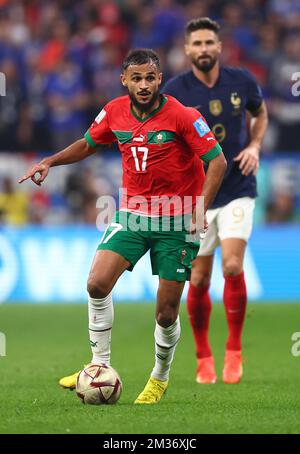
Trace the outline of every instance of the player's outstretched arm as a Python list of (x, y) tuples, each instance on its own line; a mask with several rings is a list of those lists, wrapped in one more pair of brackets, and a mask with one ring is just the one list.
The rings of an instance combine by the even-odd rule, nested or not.
[[(19, 180), (19, 184), (30, 178), (34, 183), (40, 186), (47, 176), (50, 168), (56, 166), (69, 164), (77, 162), (82, 160), (96, 152), (96, 149), (90, 146), (84, 138), (79, 140), (78, 140), (63, 150), (51, 156), (44, 159), (30, 168), (26, 174)], [(40, 174), (37, 177), (36, 174)]]

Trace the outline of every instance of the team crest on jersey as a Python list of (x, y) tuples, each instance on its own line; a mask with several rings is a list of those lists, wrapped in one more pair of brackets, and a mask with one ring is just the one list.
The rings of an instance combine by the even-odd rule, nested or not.
[(147, 143), (150, 144), (155, 144), (162, 145), (166, 143), (173, 142), (175, 139), (175, 132), (167, 130), (162, 130), (158, 131), (148, 131), (147, 136)]
[(183, 251), (182, 249), (180, 262), (183, 264), (185, 258), (187, 254), (186, 250), (184, 249)]
[(154, 141), (159, 144), (160, 144), (166, 141), (166, 133), (163, 131), (161, 131), (157, 133), (154, 137)]
[(215, 100), (211, 100), (209, 103), (209, 109), (212, 115), (217, 116), (221, 114), (223, 109), (221, 100), (217, 99)]
[(233, 111), (233, 115), (237, 115), (240, 114), (241, 108), (241, 102), (242, 102), (240, 97), (239, 96), (237, 92), (232, 92), (231, 95), (230, 99), (231, 103), (232, 104), (234, 109)]
[(230, 100), (233, 105), (236, 106), (240, 107), (241, 103), (241, 99), (238, 94), (239, 93), (235, 92), (231, 94), (231, 96)]

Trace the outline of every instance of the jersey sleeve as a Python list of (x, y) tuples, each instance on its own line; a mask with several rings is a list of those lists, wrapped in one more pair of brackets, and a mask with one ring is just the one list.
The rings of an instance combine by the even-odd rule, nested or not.
[(189, 147), (196, 154), (206, 163), (213, 159), (221, 153), (222, 149), (204, 118), (195, 108), (185, 108), (186, 112), (179, 124), (179, 128), (182, 136)]
[(246, 109), (251, 112), (254, 112), (258, 110), (261, 105), (263, 101), (263, 98), (262, 91), (256, 80), (253, 75), (249, 72), (245, 70), (245, 74), (247, 79), (247, 96)]
[(109, 144), (116, 141), (116, 137), (110, 128), (108, 118), (107, 111), (103, 108), (85, 134), (84, 137), (90, 146), (95, 147), (102, 144)]

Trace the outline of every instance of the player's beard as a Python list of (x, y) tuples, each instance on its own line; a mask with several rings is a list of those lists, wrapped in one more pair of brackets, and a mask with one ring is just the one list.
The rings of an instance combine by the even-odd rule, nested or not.
[(133, 93), (129, 92), (129, 95), (132, 103), (136, 109), (143, 113), (146, 113), (151, 111), (153, 107), (160, 95), (159, 89), (158, 91), (154, 92), (149, 102), (147, 103), (141, 103), (138, 101)]
[(215, 65), (217, 61), (217, 59), (216, 57), (206, 56), (205, 60), (201, 58), (193, 59), (192, 58), (192, 63), (195, 65), (198, 70), (206, 73), (207, 72), (211, 71), (211, 70)]

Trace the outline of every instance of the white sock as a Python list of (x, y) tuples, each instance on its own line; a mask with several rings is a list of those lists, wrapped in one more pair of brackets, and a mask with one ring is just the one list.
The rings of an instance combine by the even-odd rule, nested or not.
[(155, 333), (154, 331), (155, 343), (155, 365), (151, 373), (151, 377), (164, 381), (168, 380), (171, 364), (173, 360), (174, 355), (177, 343), (180, 337), (180, 320), (178, 316), (175, 322), (170, 326), (166, 328), (162, 327), (156, 321)]
[(88, 298), (89, 328), (89, 335), (92, 353), (93, 354), (92, 363), (97, 365), (104, 364), (110, 364), (110, 350), (111, 332), (114, 316), (114, 312), (112, 300), (112, 295), (111, 293), (104, 298), (100, 299)]

